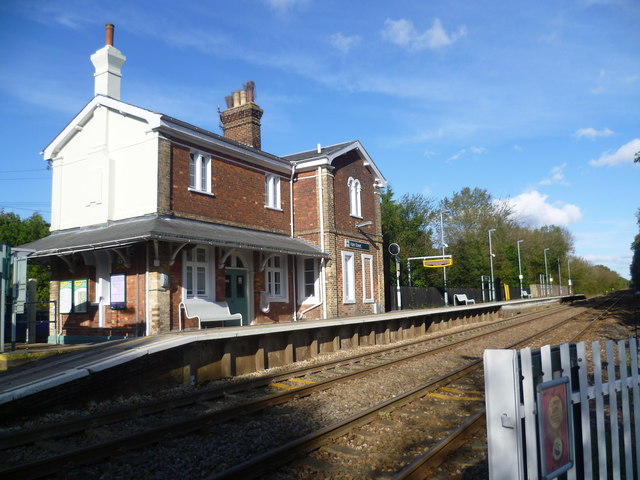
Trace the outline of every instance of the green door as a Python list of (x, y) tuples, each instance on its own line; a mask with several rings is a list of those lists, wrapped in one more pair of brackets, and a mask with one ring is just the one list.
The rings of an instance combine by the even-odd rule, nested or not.
[(247, 274), (246, 270), (233, 269), (227, 268), (225, 275), (225, 281), (226, 301), (229, 307), (230, 313), (238, 313), (242, 314), (242, 325), (250, 325), (250, 320), (248, 316)]

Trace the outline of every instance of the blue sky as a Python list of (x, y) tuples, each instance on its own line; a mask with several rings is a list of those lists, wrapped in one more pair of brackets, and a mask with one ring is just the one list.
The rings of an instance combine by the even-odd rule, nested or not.
[(632, 163), (640, 144), (640, 3), (635, 0), (443, 1), (408, 0), (380, 1), (310, 0), (146, 1), (78, 1), (0, 0), (0, 113), (3, 154), (0, 158), (0, 207), (26, 217), (37, 211), (50, 218), (50, 175), (40, 153), (93, 96), (93, 68), (88, 57), (104, 45), (104, 23), (115, 23), (115, 45), (128, 58), (123, 68), (122, 100), (218, 132), (217, 107), (224, 107), (224, 97), (250, 79), (256, 82), (257, 103), (266, 111), (262, 119), (263, 150), (283, 155), (359, 138), (396, 193), (422, 193), (439, 200), (465, 187), (486, 189), (496, 198), (508, 201), (533, 227), (551, 223), (569, 228), (575, 238), (575, 254), (593, 263), (604, 264), (628, 278), (633, 236), (639, 231), (634, 217), (639, 206), (640, 165)]

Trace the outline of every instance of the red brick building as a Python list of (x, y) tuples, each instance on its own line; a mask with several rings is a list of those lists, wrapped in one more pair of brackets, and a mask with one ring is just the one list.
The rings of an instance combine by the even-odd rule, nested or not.
[(223, 136), (165, 115), (120, 101), (120, 69), (126, 58), (113, 46), (113, 32), (108, 29), (106, 46), (94, 54), (96, 95), (43, 152), (53, 171), (51, 236), (24, 246), (34, 250), (29, 260), (52, 265), (51, 297), (56, 303), (56, 326), (51, 335), (62, 335), (66, 341), (154, 334), (208, 325), (215, 326), (303, 320), (375, 313), (384, 307), (383, 262), (379, 191), (387, 182), (358, 140), (279, 157), (262, 151), (260, 125), (263, 112), (255, 102), (253, 81), (226, 98), (227, 108), (220, 114)]

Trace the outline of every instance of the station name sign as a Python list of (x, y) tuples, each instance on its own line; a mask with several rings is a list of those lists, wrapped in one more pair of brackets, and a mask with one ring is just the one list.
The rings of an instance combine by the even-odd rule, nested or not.
[(354, 249), (356, 250), (369, 251), (370, 247), (371, 246), (367, 243), (361, 242), (353, 240), (345, 240), (345, 247), (348, 248)]

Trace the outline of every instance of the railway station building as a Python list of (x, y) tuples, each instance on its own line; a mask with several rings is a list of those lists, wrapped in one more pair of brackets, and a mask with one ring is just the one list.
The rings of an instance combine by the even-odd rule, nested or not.
[(349, 141), (281, 157), (261, 150), (261, 108), (257, 105), (253, 81), (226, 97), (226, 108), (219, 113), (222, 135), (195, 126), (175, 118), (120, 100), (121, 69), (126, 58), (113, 44), (113, 27), (107, 24), (106, 45), (90, 57), (95, 67), (95, 95), (44, 150), (44, 158), (52, 168), (51, 235), (22, 247), (34, 250), (28, 261), (51, 265), (51, 319), (50, 342), (57, 336), (65, 343), (156, 334), (209, 326), (241, 325), (329, 318), (375, 313), (384, 309), (383, 256), (379, 191), (387, 182), (359, 140)]

